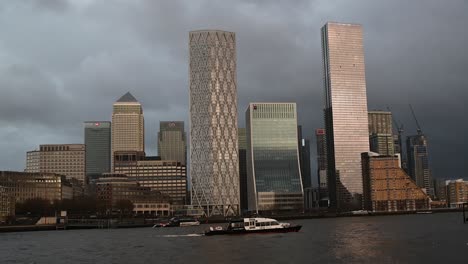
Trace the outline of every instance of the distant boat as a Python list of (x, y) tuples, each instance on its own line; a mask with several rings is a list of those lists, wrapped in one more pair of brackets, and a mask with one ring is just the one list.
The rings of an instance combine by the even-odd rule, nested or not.
[(417, 211), (416, 214), (431, 214), (434, 212), (430, 211)]
[(350, 212), (353, 214), (351, 215), (369, 215), (369, 212), (366, 210), (358, 210)]
[(157, 224), (154, 225), (153, 228), (162, 227), (177, 227), (192, 226), (196, 226), (200, 225), (200, 222), (197, 220), (193, 218), (179, 218), (173, 217), (175, 218), (171, 218), (168, 222), (161, 222)]
[(297, 232), (301, 229), (302, 225), (295, 225), (293, 226), (288, 223), (279, 223), (276, 219), (256, 217), (258, 218), (246, 218), (235, 220), (230, 221), (227, 227), (223, 228), (222, 226), (210, 227), (208, 231), (205, 232), (205, 236), (220, 235), (249, 234), (254, 233), (278, 233)]

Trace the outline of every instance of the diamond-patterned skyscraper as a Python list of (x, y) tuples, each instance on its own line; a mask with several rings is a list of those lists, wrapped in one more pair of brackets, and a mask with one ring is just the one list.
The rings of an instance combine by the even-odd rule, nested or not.
[(192, 180), (192, 204), (197, 208), (203, 209), (207, 216), (218, 215), (226, 216), (239, 214), (239, 179), (237, 129), (237, 94), (236, 71), (236, 52), (235, 33), (216, 30), (202, 30), (189, 32), (190, 68), (190, 173)]

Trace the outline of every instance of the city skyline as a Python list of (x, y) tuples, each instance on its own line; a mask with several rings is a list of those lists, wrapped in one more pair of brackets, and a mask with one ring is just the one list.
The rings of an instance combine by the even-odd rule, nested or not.
[[(167, 41), (159, 45), (149, 46), (159, 41), (153, 39), (144, 42), (138, 32), (134, 44), (141, 52), (134, 53), (127, 48), (131, 41), (115, 46), (102, 39), (90, 40), (91, 34), (77, 28), (76, 34), (92, 44), (89, 49), (81, 50), (73, 45), (63, 45), (52, 53), (37, 45), (31, 46), (36, 41), (23, 41), (24, 46), (14, 44), (21, 39), (32, 40), (23, 33), (33, 29), (59, 33), (63, 30), (60, 24), (73, 23), (63, 17), (64, 21), (47, 29), (48, 21), (40, 21), (34, 25), (24, 25), (14, 34), (5, 28), (6, 39), (0, 50), (3, 58), (0, 73), (0, 82), (7, 92), (1, 101), (2, 109), (0, 137), (4, 138), (0, 145), (13, 151), (0, 162), (2, 169), (19, 170), (24, 169), (24, 153), (40, 144), (83, 143), (81, 123), (86, 120), (110, 120), (108, 106), (119, 95), (129, 90), (144, 103), (148, 122), (146, 133), (157, 131), (158, 120), (188, 120), (187, 110), (188, 106), (186, 66), (188, 51), (185, 44), (187, 32), (195, 28), (219, 28), (234, 31), (239, 35), (239, 109), (243, 109), (249, 101), (276, 101), (281, 100), (298, 101), (299, 123), (304, 126), (305, 137), (313, 139), (314, 128), (321, 127), (321, 72), (319, 38), (319, 27), (329, 20), (356, 22), (362, 24), (365, 30), (366, 63), (371, 66), (367, 69), (369, 110), (386, 108), (387, 103), (392, 107), (395, 118), (405, 124), (405, 136), (415, 134), (416, 129), (407, 105), (411, 101), (428, 137), (432, 168), (434, 177), (463, 177), (462, 172), (468, 166), (461, 161), (464, 157), (445, 158), (447, 153), (457, 153), (466, 143), (453, 143), (441, 131), (449, 127), (456, 127), (455, 135), (465, 135), (467, 130), (455, 123), (458, 118), (448, 118), (448, 113), (459, 114), (463, 96), (460, 84), (466, 83), (466, 77), (460, 75), (457, 67), (448, 67), (454, 63), (452, 50), (467, 43), (463, 33), (461, 39), (447, 45), (443, 40), (445, 36), (461, 37), (446, 27), (455, 21), (441, 14), (434, 16), (429, 10), (431, 5), (420, 8), (416, 3), (406, 8), (413, 11), (418, 6), (419, 17), (404, 24), (407, 31), (403, 30), (396, 17), (385, 23), (368, 16), (361, 17), (358, 11), (338, 12), (335, 17), (324, 11), (323, 15), (304, 24), (293, 18), (280, 17), (284, 23), (289, 22), (297, 26), (295, 30), (280, 37), (274, 33), (276, 28), (283, 28), (282, 24), (273, 24), (271, 20), (255, 17), (250, 13), (242, 24), (234, 16), (221, 20), (212, 16), (202, 19), (200, 12), (187, 18), (194, 23), (182, 22), (169, 32), (156, 28), (155, 35), (168, 36)], [(54, 6), (28, 6), (24, 4), (8, 8), (0, 8), (5, 18), (35, 16), (29, 12), (46, 13), (59, 19), (61, 13), (74, 14), (79, 21), (83, 15), (83, 9), (72, 4), (62, 9)], [(147, 137), (146, 148), (155, 153), (155, 138)], [(317, 9), (306, 5), (293, 9), (301, 14)], [(160, 50), (164, 52), (161, 61), (144, 59), (149, 54), (158, 57)], [(161, 63), (167, 66), (161, 75), (152, 76)], [(434, 70), (444, 67), (456, 69), (448, 75)], [(462, 8), (452, 3), (445, 7), (455, 13)], [(129, 70), (125, 65), (141, 65), (139, 73)], [(445, 111), (440, 112), (429, 106), (434, 103), (444, 106)], [(254, 8), (267, 7), (268, 14), (275, 14), (268, 4), (260, 4)], [(123, 30), (127, 37), (137, 26), (132, 24), (130, 29)], [(285, 67), (273, 67), (277, 59), (285, 63)], [(383, 8), (370, 3), (369, 9), (378, 11)], [(212, 8), (226, 12), (226, 8), (218, 4)], [(176, 59), (173, 64), (162, 63), (172, 57)], [(435, 92), (442, 84), (445, 88), (442, 94)], [(455, 61), (463, 60), (465, 53), (460, 53)], [(242, 7), (237, 5), (232, 12), (239, 13)], [(121, 79), (124, 72), (133, 77)], [(252, 28), (244, 26), (262, 21)], [(413, 36), (407, 32), (418, 31), (419, 35)], [(422, 42), (426, 42), (424, 49), (417, 46)], [(429, 39), (435, 39), (433, 44), (423, 40)], [(445, 145), (456, 146), (447, 151)], [(99, 5), (90, 4), (90, 8), (99, 8)], [(451, 101), (447, 103), (448, 94), (452, 94)], [(292, 92), (287, 92), (281, 87), (288, 87)], [(381, 49), (386, 47), (386, 54), (382, 54)], [(398, 80), (394, 80), (395, 73), (399, 75)], [(428, 52), (438, 50), (437, 55)], [(254, 57), (256, 61), (249, 61), (249, 57)], [(428, 89), (433, 93), (422, 93)], [(23, 96), (16, 95), (18, 90)], [(149, 12), (156, 12), (149, 7)], [(239, 124), (244, 122), (241, 117)], [(327, 4), (317, 4), (323, 7)]]

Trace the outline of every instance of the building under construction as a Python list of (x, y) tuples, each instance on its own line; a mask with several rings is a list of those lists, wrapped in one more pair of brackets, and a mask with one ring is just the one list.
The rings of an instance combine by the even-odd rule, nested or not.
[(376, 212), (389, 212), (406, 211), (425, 210), (430, 209), (430, 200), (428, 196), (406, 173), (400, 166), (398, 156), (381, 156), (376, 153), (368, 152), (370, 153), (362, 153), (363, 189), (363, 205), (365, 210)]

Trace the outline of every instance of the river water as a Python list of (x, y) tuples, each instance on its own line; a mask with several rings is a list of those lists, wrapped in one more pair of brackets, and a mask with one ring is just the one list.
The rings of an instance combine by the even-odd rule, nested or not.
[(335, 218), (289, 221), (293, 223), (302, 224), (303, 228), (297, 233), (275, 234), (258, 234), (235, 236), (220, 236), (206, 237), (198, 235), (208, 226), (154, 229), (150, 228), (48, 231), (13, 233), (0, 234), (0, 263), (225, 263), (445, 263), (468, 263), (468, 224), (463, 224), (461, 213), (437, 213), (439, 214)]

